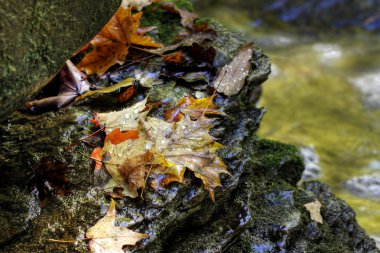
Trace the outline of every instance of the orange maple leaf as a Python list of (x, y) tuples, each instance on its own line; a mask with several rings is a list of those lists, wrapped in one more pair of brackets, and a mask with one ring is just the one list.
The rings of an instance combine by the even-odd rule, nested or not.
[(90, 158), (94, 159), (96, 163), (95, 168), (95, 169), (100, 170), (102, 167), (102, 161), (101, 163), (102, 157), (102, 148), (98, 147), (99, 148), (95, 148), (92, 153), (90, 157)]
[(123, 92), (118, 96), (118, 101), (119, 103), (127, 101), (131, 99), (134, 94), (135, 90), (136, 90), (134, 86), (132, 86), (134, 85), (130, 86)]
[(133, 45), (158, 48), (163, 46), (162, 44), (154, 42), (150, 36), (145, 36), (138, 34), (138, 29), (140, 25), (140, 20), (143, 13), (139, 12), (135, 14), (131, 15), (131, 7), (126, 8), (126, 9), (121, 6), (110, 20), (90, 42), (95, 49), (86, 55), (78, 65), (78, 68), (90, 75), (95, 73), (98, 75), (102, 75), (112, 66), (116, 64), (123, 64), (127, 56), (129, 47)]
[(105, 142), (109, 141), (108, 140), (114, 145), (116, 145), (121, 143), (129, 139), (138, 139), (139, 137), (139, 131), (137, 130), (130, 130), (123, 132), (120, 131), (120, 128), (117, 128), (113, 130), (105, 137)]

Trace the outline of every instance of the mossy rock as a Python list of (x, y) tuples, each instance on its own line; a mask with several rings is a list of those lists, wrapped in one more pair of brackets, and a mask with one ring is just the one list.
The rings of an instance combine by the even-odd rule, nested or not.
[[(263, 248), (268, 252), (302, 252), (308, 249), (334, 249), (338, 248), (368, 252), (375, 250), (374, 241), (368, 238), (353, 218), (353, 212), (348, 208), (344, 209), (350, 219), (335, 218), (338, 223), (333, 222), (335, 216), (322, 209), (322, 214), (326, 222), (322, 227), (312, 221), (303, 205), (318, 197), (326, 209), (338, 212), (343, 203), (322, 187), (297, 186), (304, 167), (296, 149), (291, 146), (258, 138), (255, 133), (264, 114), (264, 110), (255, 106), (251, 98), (270, 73), (270, 62), (260, 49), (254, 48), (252, 61), (252, 70), (245, 85), (239, 94), (229, 97), (218, 95), (216, 102), (229, 116), (217, 122), (211, 132), (225, 147), (218, 154), (225, 162), (231, 175), (221, 175), (222, 186), (215, 191), (216, 203), (213, 203), (207, 191), (202, 188), (200, 180), (188, 173), (183, 184), (173, 183), (163, 190), (156, 191), (149, 187), (144, 190), (143, 198), (121, 200), (117, 202), (117, 224), (150, 235), (136, 246), (128, 248), (133, 252), (263, 252)], [(102, 112), (120, 109), (148, 95), (153, 100), (167, 97), (177, 99), (184, 94), (192, 94), (196, 92), (189, 87), (166, 89), (174, 84), (170, 81), (166, 81), (149, 91), (137, 91), (132, 101), (122, 105), (112, 102), (112, 95), (99, 96), (64, 110), (37, 115), (27, 115), (17, 112), (13, 113), (7, 122), (0, 125), (0, 168), (0, 190), (1, 194), (0, 215), (1, 219), (0, 226), (3, 232), (0, 236), (0, 252), (87, 252), (86, 242), (82, 240), (87, 229), (106, 213), (109, 202), (97, 187), (110, 176), (104, 171), (94, 171), (89, 156), (93, 147), (82, 143), (67, 151), (67, 147), (90, 132), (90, 122), (93, 111)], [(53, 196), (45, 207), (40, 207), (36, 192), (29, 189), (27, 183), (44, 156), (69, 164), (70, 169), (68, 175), (70, 193), (63, 196)], [(212, 43), (221, 66), (229, 62), (245, 42), (242, 36), (231, 32), (213, 20), (208, 20), (210, 26), (214, 27), (218, 37)], [(78, 240), (73, 244), (50, 243), (47, 239)], [(333, 224), (344, 225), (351, 230), (336, 229)], [(123, 77), (128, 76), (128, 70), (117, 73)], [(161, 25), (167, 21), (160, 20)]]

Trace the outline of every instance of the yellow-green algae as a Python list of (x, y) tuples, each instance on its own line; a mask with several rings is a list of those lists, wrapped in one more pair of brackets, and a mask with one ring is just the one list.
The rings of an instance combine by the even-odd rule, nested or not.
[[(299, 146), (308, 145), (314, 146), (320, 158), (320, 166), (322, 170), (321, 180), (329, 184), (337, 195), (341, 197), (354, 207), (359, 223), (371, 234), (380, 234), (380, 202), (372, 199), (361, 199), (347, 192), (343, 187), (344, 182), (355, 176), (376, 173), (367, 167), (371, 161), (379, 159), (380, 143), (380, 121), (380, 110), (366, 108), (362, 101), (363, 97), (348, 81), (349, 76), (363, 68), (361, 64), (363, 56), (356, 58), (352, 56), (346, 58), (343, 52), (352, 50), (353, 46), (341, 46), (342, 57), (335, 61), (331, 59), (327, 62), (321, 63), (321, 53), (314, 50), (316, 43), (303, 45), (293, 46), (269, 52), (276, 72), (265, 85), (264, 91), (261, 103), (268, 111), (261, 125), (259, 135)], [(360, 61), (359, 66), (355, 65), (356, 60)], [(370, 44), (364, 48), (374, 48)], [(371, 59), (371, 51), (366, 56)], [(337, 41), (338, 45), (345, 44)]]

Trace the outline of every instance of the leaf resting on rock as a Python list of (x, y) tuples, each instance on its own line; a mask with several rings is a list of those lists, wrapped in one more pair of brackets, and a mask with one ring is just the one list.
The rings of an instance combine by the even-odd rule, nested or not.
[(189, 115), (192, 117), (198, 118), (204, 115), (225, 115), (225, 113), (220, 110), (214, 105), (212, 101), (214, 97), (212, 96), (205, 98), (196, 99), (191, 96), (182, 98), (175, 107), (170, 109), (165, 112), (165, 120), (169, 122), (177, 122), (181, 120), (185, 115)]
[(139, 12), (135, 14), (131, 14), (131, 7), (125, 8), (121, 5), (117, 11), (111, 19), (94, 38), (90, 43), (95, 49), (86, 55), (78, 65), (78, 68), (84, 71), (89, 75), (96, 73), (98, 75), (102, 75), (112, 66), (116, 64), (123, 64), (128, 53), (128, 50), (131, 45), (135, 45), (145, 47), (154, 47), (152, 48), (162, 47), (162, 44), (154, 42), (151, 37), (138, 34), (138, 29), (140, 25), (140, 19), (143, 13)]
[(310, 212), (310, 216), (312, 220), (317, 222), (321, 224), (323, 224), (323, 220), (320, 212), (321, 204), (318, 200), (315, 200), (315, 201), (308, 203), (304, 205), (306, 209)]
[(90, 83), (86, 80), (87, 76), (75, 67), (75, 65), (68, 59), (60, 72), (58, 77), (59, 79), (59, 86), (60, 86), (58, 95), (45, 98), (38, 100), (33, 101), (25, 104), (26, 107), (32, 111), (35, 111), (51, 109), (58, 109), (67, 105), (77, 97), (82, 94), (88, 91), (90, 87)]
[(86, 237), (90, 239), (89, 246), (91, 252), (96, 253), (124, 253), (123, 246), (128, 245), (135, 245), (139, 241), (149, 236), (148, 234), (144, 234), (132, 231), (124, 227), (116, 227), (115, 224), (116, 216), (115, 201), (111, 199), (111, 203), (108, 211), (106, 215), (102, 218), (93, 226), (88, 229), (86, 233)]
[(250, 44), (245, 45), (233, 59), (231, 63), (223, 67), (214, 83), (214, 86), (218, 92), (222, 93), (228, 96), (231, 96), (236, 94), (241, 90), (244, 85), (246, 77), (249, 73), (251, 68), (250, 60), (252, 56), (253, 50), (253, 43), (248, 43)]
[(128, 78), (114, 85), (99, 89), (95, 90), (89, 91), (79, 96), (75, 99), (73, 103), (79, 102), (80, 101), (90, 96), (97, 94), (102, 94), (111, 93), (116, 91), (122, 88), (128, 87), (133, 85), (134, 78)]
[[(137, 188), (144, 188), (147, 175), (153, 177), (152, 186), (157, 189), (164, 187), (172, 182), (183, 182), (186, 169), (193, 171), (195, 176), (201, 179), (205, 188), (214, 201), (214, 189), (221, 185), (219, 174), (224, 173), (229, 174), (223, 161), (216, 155), (216, 151), (222, 147), (208, 132), (213, 126), (214, 119), (209, 119), (196, 110), (195, 115), (199, 116), (196, 120), (191, 120), (190, 115), (194, 115), (194, 110), (184, 110), (182, 119), (177, 122), (167, 122), (157, 118), (146, 117), (148, 111), (144, 111), (146, 99), (129, 108), (116, 112), (97, 114), (100, 125), (105, 127), (106, 131), (109, 135), (117, 129), (121, 131), (139, 131), (138, 138), (132, 138), (116, 144), (107, 139), (102, 150), (102, 161), (113, 178), (105, 188), (120, 186), (124, 189), (123, 194), (132, 197), (138, 197)], [(216, 106), (212, 105), (210, 110), (216, 110)], [(210, 98), (201, 103), (210, 102)]]

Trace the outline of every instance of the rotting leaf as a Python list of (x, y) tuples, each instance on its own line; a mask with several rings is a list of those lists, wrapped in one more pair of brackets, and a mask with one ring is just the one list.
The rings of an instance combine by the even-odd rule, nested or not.
[(103, 94), (115, 92), (121, 88), (132, 86), (135, 79), (133, 78), (128, 78), (114, 85), (99, 89), (95, 90), (89, 91), (80, 96), (79, 96), (72, 102), (74, 103), (78, 102), (86, 98), (96, 94)]
[(38, 191), (38, 196), (41, 202), (40, 205), (42, 206), (46, 205), (50, 198), (54, 195), (64, 195), (69, 192), (69, 181), (66, 175), (69, 169), (69, 167), (63, 162), (46, 157), (43, 157), (38, 168), (35, 171), (30, 182), (30, 187), (36, 187)]
[(305, 207), (310, 213), (311, 220), (315, 221), (321, 224), (323, 224), (323, 219), (320, 212), (321, 204), (319, 201), (320, 200), (315, 200), (312, 202), (308, 203), (304, 205)]
[(205, 98), (196, 99), (191, 96), (183, 98), (178, 102), (176, 106), (170, 109), (165, 112), (165, 120), (168, 122), (177, 122), (183, 119), (184, 115), (188, 115), (195, 118), (199, 118), (203, 115), (225, 115), (225, 113), (218, 109), (218, 107), (213, 104), (213, 96)]
[(250, 43), (245, 45), (233, 59), (231, 63), (223, 67), (214, 83), (214, 86), (217, 91), (226, 95), (231, 96), (237, 94), (241, 90), (244, 85), (246, 77), (249, 74), (251, 67), (250, 61), (252, 56), (253, 50), (253, 45), (254, 44)]
[(86, 237), (90, 239), (89, 245), (89, 249), (94, 253), (106, 253), (110, 252), (115, 253), (124, 253), (123, 247), (126, 245), (136, 245), (137, 242), (149, 236), (148, 234), (144, 234), (132, 231), (124, 227), (119, 227), (115, 226), (116, 214), (115, 202), (112, 198), (109, 209), (106, 215), (102, 218), (93, 226), (88, 229), (86, 233)]
[(48, 97), (26, 103), (25, 107), (32, 111), (43, 111), (51, 109), (58, 109), (67, 105), (77, 97), (81, 94), (87, 92), (90, 87), (90, 83), (86, 80), (87, 76), (78, 69), (75, 66), (70, 60), (67, 60), (64, 66), (59, 73), (58, 79), (58, 83), (60, 87), (57, 95), (55, 96)]
[(125, 8), (121, 5), (117, 11), (111, 19), (94, 38), (90, 43), (94, 47), (93, 51), (87, 54), (78, 65), (78, 68), (84, 71), (89, 75), (96, 73), (98, 75), (102, 75), (112, 66), (116, 64), (123, 64), (127, 56), (129, 47), (132, 45), (146, 47), (154, 47), (152, 48), (162, 47), (162, 44), (154, 42), (151, 37), (138, 34), (138, 29), (140, 25), (140, 20), (143, 13), (139, 12), (135, 14), (131, 15), (131, 7)]
[(179, 14), (181, 18), (181, 24), (185, 27), (192, 29), (194, 24), (194, 21), (197, 16), (197, 14), (184, 9), (178, 8), (175, 3), (171, 2), (163, 2), (165, 3), (161, 3), (160, 7), (165, 10), (172, 13)]

